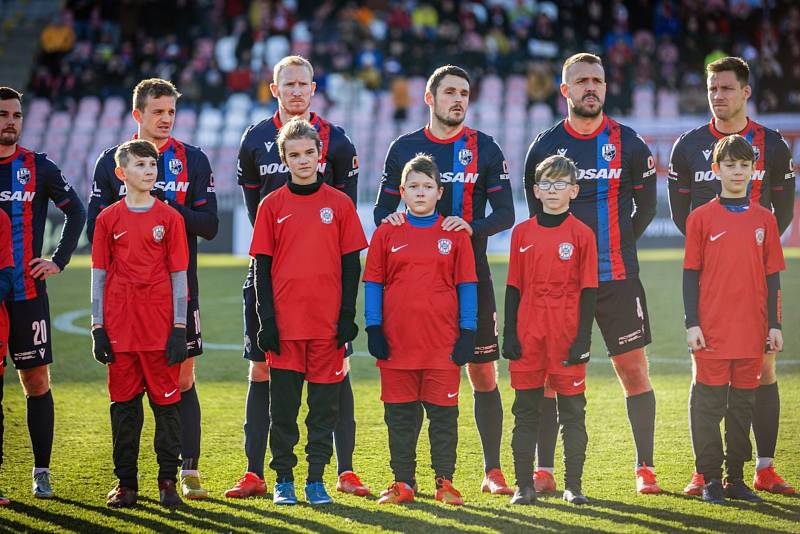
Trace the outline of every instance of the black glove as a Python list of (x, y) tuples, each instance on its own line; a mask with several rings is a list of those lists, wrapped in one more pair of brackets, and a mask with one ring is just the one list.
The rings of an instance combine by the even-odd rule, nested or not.
[(475, 338), (476, 334), (474, 330), (462, 329), (460, 331), (460, 335), (455, 344), (451, 358), (451, 359), (456, 365), (461, 366), (472, 361), (473, 360), (475, 345)]
[(505, 359), (512, 360), (519, 360), (522, 356), (522, 347), (515, 328), (505, 326), (503, 336), (502, 355)]
[(103, 327), (98, 327), (91, 331), (93, 342), (92, 350), (95, 360), (102, 364), (107, 365), (114, 362), (114, 356), (112, 350), (111, 343), (106, 331)]
[(590, 362), (590, 340), (576, 338), (570, 347), (569, 351), (569, 355), (567, 360), (562, 361), (562, 365), (566, 367), (574, 365), (584, 364)]
[(374, 325), (366, 327), (366, 331), (368, 336), (368, 349), (370, 354), (378, 360), (387, 360), (389, 357), (389, 349), (388, 344), (382, 329), (382, 325)]
[(187, 359), (188, 353), (186, 335), (186, 327), (173, 327), (167, 342), (166, 354), (168, 366), (172, 366), (181, 363)]
[(337, 341), (337, 348), (341, 348), (348, 342), (354, 340), (357, 336), (359, 331), (358, 327), (354, 322), (354, 314), (347, 312), (340, 312), (340, 313), (337, 325), (337, 333), (336, 337)]
[(261, 321), (261, 325), (257, 335), (257, 343), (259, 348), (264, 352), (270, 352), (276, 355), (280, 355), (279, 335), (277, 325), (274, 317), (268, 317)]

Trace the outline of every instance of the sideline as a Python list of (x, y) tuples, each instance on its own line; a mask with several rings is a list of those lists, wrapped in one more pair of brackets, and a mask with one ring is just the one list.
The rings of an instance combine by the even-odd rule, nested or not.
[[(78, 319), (90, 316), (91, 310), (87, 308), (70, 311), (57, 316), (53, 322), (53, 327), (62, 332), (78, 335), (89, 336), (89, 328), (75, 325), (75, 323)], [(683, 358), (652, 356), (648, 355), (648, 359), (651, 363), (664, 364), (684, 364), (688, 367), (690, 363), (689, 357)], [(243, 346), (234, 344), (222, 344), (218, 343), (204, 342), (204, 347), (210, 350), (233, 351), (241, 352)], [(789, 360), (777, 358), (776, 365), (783, 366), (800, 365), (800, 360), (793, 359)], [(352, 355), (359, 356), (369, 356), (369, 353), (361, 351), (355, 351)]]

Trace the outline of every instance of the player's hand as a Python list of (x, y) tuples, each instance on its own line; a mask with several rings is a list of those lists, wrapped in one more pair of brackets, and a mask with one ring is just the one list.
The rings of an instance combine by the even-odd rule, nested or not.
[(460, 217), (456, 216), (447, 216), (443, 221), (441, 226), (443, 230), (448, 231), (456, 231), (465, 230), (469, 236), (473, 236), (473, 231), (471, 225), (464, 220)]
[(460, 335), (456, 342), (450, 359), (458, 366), (462, 366), (472, 361), (474, 356), (476, 332), (474, 330), (462, 329), (460, 331)]
[(694, 326), (687, 329), (687, 343), (689, 348), (693, 351), (702, 349), (706, 348), (706, 344), (704, 338), (701, 328), (698, 326)]
[(186, 327), (173, 327), (167, 343), (166, 354), (168, 366), (172, 366), (181, 363), (187, 359), (188, 355), (186, 336)]
[(522, 356), (522, 348), (517, 333), (514, 328), (508, 326), (504, 328), (503, 336), (502, 355), (505, 359), (512, 360), (519, 360)]
[(590, 340), (576, 339), (569, 348), (568, 359), (561, 362), (564, 367), (576, 365), (585, 364), (590, 361)]
[(93, 328), (91, 332), (92, 338), (92, 350), (95, 360), (104, 365), (112, 364), (114, 361), (114, 356), (112, 350), (111, 343), (106, 331), (103, 327)]
[(405, 218), (403, 212), (393, 212), (382, 219), (381, 222), (383, 224), (388, 223), (394, 226), (402, 226), (405, 222)]
[(257, 343), (259, 348), (264, 352), (269, 352), (276, 355), (280, 355), (279, 335), (277, 326), (274, 316), (260, 321), (260, 328), (257, 334)]
[(776, 328), (772, 328), (769, 330), (767, 343), (770, 349), (769, 353), (770, 352), (781, 352), (783, 349), (783, 344), (782, 331)]
[(354, 321), (354, 315), (346, 312), (340, 312), (339, 318), (337, 324), (337, 333), (336, 337), (337, 341), (337, 348), (341, 348), (348, 342), (352, 341), (358, 336), (358, 327)]
[(42, 258), (34, 258), (29, 263), (31, 270), (30, 274), (35, 279), (45, 280), (52, 275), (60, 273), (61, 270), (53, 261)]
[(368, 352), (374, 357), (379, 360), (387, 360), (389, 357), (389, 350), (388, 343), (383, 332), (381, 325), (372, 325), (365, 328), (368, 336)]

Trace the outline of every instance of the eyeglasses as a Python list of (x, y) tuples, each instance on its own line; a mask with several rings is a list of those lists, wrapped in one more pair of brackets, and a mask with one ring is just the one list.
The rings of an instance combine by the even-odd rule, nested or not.
[(556, 190), (565, 190), (568, 186), (572, 185), (571, 182), (563, 181), (551, 181), (544, 180), (535, 184), (539, 189), (543, 191), (547, 191), (553, 188)]

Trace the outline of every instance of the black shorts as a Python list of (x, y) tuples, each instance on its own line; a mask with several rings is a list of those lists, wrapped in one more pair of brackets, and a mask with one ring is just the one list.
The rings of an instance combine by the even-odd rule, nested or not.
[(10, 330), (8, 343), (10, 356), (16, 369), (27, 369), (52, 364), (51, 329), (49, 307), (49, 301), (46, 292), (32, 299), (23, 301), (7, 301), (6, 305), (9, 317)]
[(199, 302), (199, 297), (192, 297), (187, 304), (187, 343), (188, 357), (195, 357), (203, 354)]
[(599, 283), (595, 317), (605, 342), (609, 356), (613, 356), (646, 346), (651, 343), (651, 333), (644, 289), (639, 278), (630, 278), (625, 280), (609, 281)]
[[(260, 362), (266, 362), (265, 354), (260, 349), (257, 344), (257, 334), (260, 328), (260, 325), (257, 313), (255, 288), (252, 277), (248, 277), (245, 282), (243, 289), (244, 344), (243, 357), (251, 361)], [(346, 343), (344, 356), (347, 357), (353, 354), (352, 343)]]
[(477, 284), (477, 300), (478, 304), (475, 349), (473, 363), (486, 363), (498, 360), (500, 356), (499, 348), (495, 299), (492, 280), (489, 278), (484, 280), (479, 280)]

